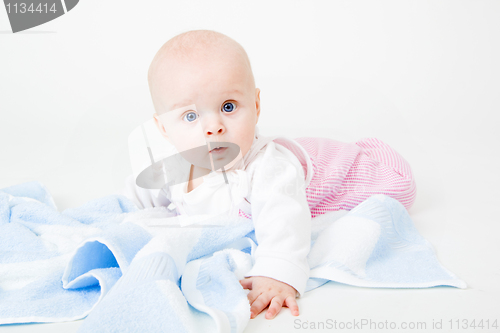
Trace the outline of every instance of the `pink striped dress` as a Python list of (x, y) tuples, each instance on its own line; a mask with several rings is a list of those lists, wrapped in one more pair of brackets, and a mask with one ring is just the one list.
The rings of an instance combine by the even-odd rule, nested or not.
[[(311, 160), (314, 172), (313, 177), (306, 189), (307, 198), (311, 212), (312, 217), (331, 211), (344, 210), (350, 210), (372, 195), (377, 194), (384, 194), (397, 200), (409, 209), (415, 200), (416, 194), (416, 187), (410, 166), (406, 160), (387, 144), (376, 138), (366, 138), (353, 143), (346, 143), (326, 138), (302, 137), (293, 140), (298, 143), (306, 150)], [(293, 147), (287, 147), (297, 155)]]

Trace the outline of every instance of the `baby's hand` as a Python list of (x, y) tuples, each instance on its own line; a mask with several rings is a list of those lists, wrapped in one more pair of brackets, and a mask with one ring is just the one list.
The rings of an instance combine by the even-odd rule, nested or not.
[(258, 276), (252, 276), (239, 281), (243, 288), (252, 290), (248, 293), (247, 297), (251, 305), (251, 320), (259, 314), (269, 305), (269, 309), (266, 314), (265, 319), (273, 319), (280, 311), (283, 306), (287, 306), (291, 311), (294, 316), (299, 316), (299, 310), (295, 299), (296, 297), (296, 289), (289, 285), (280, 281), (268, 277)]

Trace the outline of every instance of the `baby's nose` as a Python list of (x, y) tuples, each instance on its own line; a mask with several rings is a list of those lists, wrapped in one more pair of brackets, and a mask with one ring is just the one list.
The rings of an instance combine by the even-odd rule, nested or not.
[(225, 128), (223, 119), (222, 119), (221, 115), (218, 114), (214, 112), (214, 113), (207, 115), (201, 119), (202, 127), (204, 128), (204, 132), (206, 136), (220, 135), (225, 133), (226, 128)]
[(206, 135), (211, 136), (215, 134), (220, 135), (224, 133), (225, 132), (225, 128), (223, 124), (220, 120), (215, 120), (206, 124), (205, 131)]
[[(216, 131), (208, 130), (207, 131), (207, 135), (213, 135), (214, 133), (221, 134), (224, 132), (223, 128), (222, 126), (218, 126), (218, 129), (214, 130)], [(216, 126), (215, 128), (217, 128)]]

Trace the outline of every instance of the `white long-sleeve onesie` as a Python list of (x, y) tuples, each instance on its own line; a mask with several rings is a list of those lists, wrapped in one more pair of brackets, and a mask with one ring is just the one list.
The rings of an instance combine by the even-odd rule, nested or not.
[(217, 214), (225, 210), (230, 206), (229, 201), (238, 203), (236, 211), (240, 210), (252, 217), (258, 246), (253, 254), (254, 264), (252, 268), (245, 276), (263, 276), (272, 278), (288, 284), (295, 288), (299, 297), (304, 293), (309, 274), (309, 268), (307, 257), (310, 249), (311, 235), (311, 214), (305, 193), (306, 183), (303, 165), (289, 149), (268, 139), (265, 147), (256, 143), (267, 138), (259, 135), (244, 158), (251, 156), (251, 160), (246, 160), (245, 167), (225, 171), (229, 184), (225, 183), (222, 172), (213, 172), (203, 177), (203, 183), (187, 194), (187, 182), (157, 190), (144, 189), (136, 185), (132, 174), (127, 179), (123, 194), (133, 200), (139, 208), (175, 205), (179, 214)]

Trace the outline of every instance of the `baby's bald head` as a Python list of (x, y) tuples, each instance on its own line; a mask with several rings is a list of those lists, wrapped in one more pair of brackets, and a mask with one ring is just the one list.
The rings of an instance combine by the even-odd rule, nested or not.
[(169, 85), (176, 84), (173, 80), (179, 72), (181, 67), (184, 70), (190, 69), (199, 71), (215, 70), (217, 66), (222, 67), (226, 64), (234, 71), (241, 76), (249, 90), (255, 91), (255, 82), (248, 56), (242, 46), (231, 38), (221, 33), (210, 30), (192, 30), (180, 34), (170, 39), (162, 46), (156, 54), (148, 70), (148, 83), (157, 114), (163, 114), (166, 110), (165, 101), (161, 101), (161, 95), (164, 94)]

